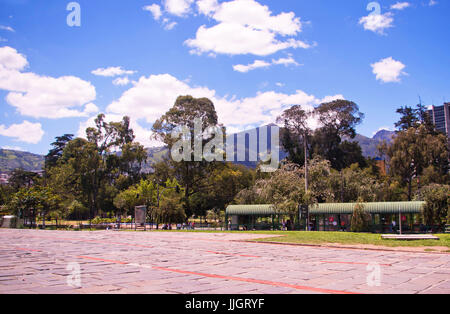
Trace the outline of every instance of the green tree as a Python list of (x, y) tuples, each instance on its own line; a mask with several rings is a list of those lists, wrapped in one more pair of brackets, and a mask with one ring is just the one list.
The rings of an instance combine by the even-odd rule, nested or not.
[(131, 214), (132, 215), (134, 211), (134, 207), (139, 205), (143, 205), (139, 202), (141, 201), (138, 196), (138, 192), (137, 188), (133, 186), (124, 191), (120, 192), (114, 199), (114, 205), (120, 210), (118, 214), (121, 216), (123, 215), (126, 216)]
[(329, 201), (334, 202), (348, 203), (360, 200), (366, 202), (372, 202), (379, 201), (381, 196), (380, 191), (383, 187), (381, 182), (371, 172), (371, 168), (360, 169), (357, 163), (340, 171), (333, 170), (329, 180), (332, 194)]
[(355, 127), (363, 121), (364, 114), (359, 111), (359, 107), (353, 102), (345, 100), (336, 100), (331, 102), (322, 104), (315, 109), (315, 115), (319, 121), (321, 126), (315, 130), (312, 140), (312, 152), (330, 161), (332, 168), (339, 170), (356, 162), (361, 162), (362, 158), (358, 149), (357, 144), (341, 143), (343, 137), (347, 137), (353, 139), (356, 135)]
[(242, 165), (235, 165), (228, 163), (221, 167), (216, 168), (208, 177), (208, 185), (198, 193), (191, 197), (190, 201), (193, 211), (196, 216), (206, 216), (207, 211), (212, 210), (216, 211), (225, 210), (228, 205), (231, 204), (239, 192), (244, 189), (251, 187), (254, 182), (254, 177), (255, 171), (247, 168)]
[(2, 205), (6, 205), (9, 201), (10, 197), (13, 192), (12, 188), (8, 185), (0, 185), (0, 206)]
[(298, 157), (298, 148), (303, 145), (303, 163), (305, 171), (305, 189), (308, 190), (308, 155), (309, 137), (312, 132), (312, 130), (309, 125), (309, 121), (312, 115), (312, 112), (308, 112), (304, 110), (298, 104), (284, 111), (282, 115), (277, 118), (277, 123), (283, 123), (285, 129), (289, 133), (282, 137), (287, 148), (294, 148), (289, 152), (293, 155), (291, 160), (301, 160), (301, 157)]
[(405, 106), (405, 107), (398, 108), (396, 112), (401, 115), (401, 116), (400, 120), (396, 123), (395, 122), (395, 127), (402, 131), (417, 127), (419, 123), (419, 119), (417, 115), (417, 111), (415, 110), (411, 107)]
[(22, 188), (27, 187), (31, 187), (31, 186), (36, 184), (40, 184), (41, 179), (37, 173), (23, 170), (24, 169), (15, 169), (11, 174), (9, 181), (9, 184), (13, 189), (16, 192)]
[(272, 204), (275, 206), (276, 211), (282, 214), (289, 214), (291, 222), (294, 222), (298, 212), (299, 204), (303, 204), (310, 205), (316, 202), (311, 196), (312, 195), (305, 191), (305, 179), (304, 177), (305, 171), (301, 169), (298, 165), (289, 163), (282, 165), (282, 167), (273, 173), (271, 175), (268, 179), (261, 179), (256, 182), (256, 188), (260, 197), (265, 203)]
[(38, 186), (33, 186), (29, 188), (23, 188), (13, 195), (8, 205), (11, 211), (15, 214), (21, 217), (28, 217), (30, 222), (36, 222), (36, 217), (40, 214), (43, 218), (43, 224), (45, 228), (45, 220), (47, 215), (53, 211), (58, 209), (61, 201), (58, 195), (51, 189)]
[(422, 189), (421, 194), (425, 202), (426, 202), (423, 211), (424, 218), (426, 225), (438, 225), (442, 231), (445, 229), (445, 225), (448, 221), (449, 214), (450, 208), (450, 185), (444, 185), (432, 184), (427, 186)]
[(56, 137), (54, 142), (51, 144), (52, 148), (49, 152), (45, 157), (45, 168), (48, 173), (48, 170), (57, 165), (58, 160), (61, 158), (63, 153), (64, 149), (69, 142), (73, 140), (73, 134), (65, 134), (62, 136)]
[(355, 206), (351, 219), (351, 229), (350, 227), (351, 232), (368, 232), (370, 229), (371, 215), (364, 210), (364, 205), (360, 202), (358, 202)]
[(436, 171), (442, 175), (446, 175), (448, 171), (448, 159), (449, 153), (448, 149), (447, 138), (442, 134), (434, 135), (429, 133), (425, 126), (421, 125), (416, 128), (410, 128), (406, 130), (398, 132), (392, 144), (388, 149), (389, 165), (391, 175), (398, 176), (403, 184), (407, 186), (407, 195), (409, 202), (412, 198), (413, 179), (422, 175), (425, 168), (431, 166), (435, 167)]
[[(202, 132), (211, 128), (223, 128), (218, 122), (218, 117), (213, 103), (208, 98), (201, 98), (197, 99), (190, 96), (179, 96), (173, 107), (159, 119), (155, 122), (152, 129), (155, 134), (155, 138), (164, 142), (171, 151), (178, 138), (172, 138), (172, 132), (178, 128), (184, 126), (190, 130), (190, 134), (195, 134), (194, 129), (194, 120), (199, 119), (202, 125)], [(175, 176), (184, 189), (184, 196), (185, 210), (188, 217), (192, 215), (193, 211), (190, 201), (193, 196), (209, 185), (208, 177), (215, 169), (224, 164), (221, 162), (208, 162), (203, 157), (201, 161), (195, 161), (193, 151), (191, 161), (184, 161), (176, 162), (170, 159), (169, 162), (174, 172)], [(202, 137), (202, 150), (206, 144), (206, 140)], [(200, 140), (191, 137), (191, 148), (195, 140)]]

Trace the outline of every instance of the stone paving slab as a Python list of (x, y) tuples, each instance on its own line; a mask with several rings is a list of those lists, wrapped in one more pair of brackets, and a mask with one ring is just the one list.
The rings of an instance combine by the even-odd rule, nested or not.
[[(391, 252), (319, 247), (277, 245), (245, 242), (235, 242), (273, 236), (236, 233), (117, 232), (107, 231), (85, 232), (0, 229), (0, 294), (15, 293), (67, 294), (138, 293), (147, 294), (275, 294), (334, 293), (431, 293), (450, 294), (450, 254), (434, 254), (407, 252)], [(79, 268), (80, 287), (73, 286), (76, 273), (74, 265)], [(379, 283), (373, 284), (375, 278), (380, 278)]]

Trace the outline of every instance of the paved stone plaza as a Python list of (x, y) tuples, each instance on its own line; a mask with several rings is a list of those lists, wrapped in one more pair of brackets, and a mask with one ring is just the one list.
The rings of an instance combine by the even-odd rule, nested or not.
[(413, 253), (315, 247), (289, 246), (240, 242), (238, 241), (265, 237), (261, 235), (206, 233), (130, 232), (100, 231), (96, 232), (74, 232), (0, 229), (0, 293), (102, 293), (201, 294), (276, 294), (333, 293), (450, 293), (450, 254)]

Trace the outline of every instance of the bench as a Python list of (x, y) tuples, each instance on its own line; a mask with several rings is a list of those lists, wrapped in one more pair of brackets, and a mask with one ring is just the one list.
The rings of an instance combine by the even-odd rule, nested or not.
[(427, 234), (425, 235), (382, 235), (382, 239), (391, 240), (404, 240), (408, 241), (421, 240), (440, 240), (440, 238), (432, 235), (431, 234)]
[(450, 224), (447, 224), (445, 228), (445, 233), (450, 233)]

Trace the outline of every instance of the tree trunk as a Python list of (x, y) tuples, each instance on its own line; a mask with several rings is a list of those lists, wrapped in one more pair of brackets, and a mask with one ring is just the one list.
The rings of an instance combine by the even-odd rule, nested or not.
[(308, 190), (308, 150), (307, 139), (307, 135), (305, 135), (304, 138), (304, 142), (305, 160), (305, 192), (309, 191)]
[(408, 201), (411, 201), (412, 197), (412, 178), (410, 178), (408, 182)]

